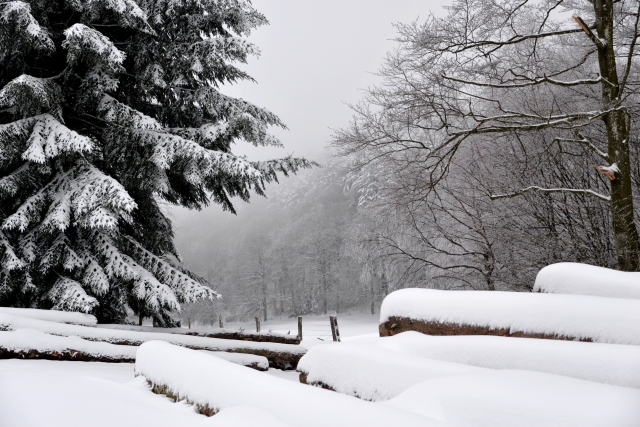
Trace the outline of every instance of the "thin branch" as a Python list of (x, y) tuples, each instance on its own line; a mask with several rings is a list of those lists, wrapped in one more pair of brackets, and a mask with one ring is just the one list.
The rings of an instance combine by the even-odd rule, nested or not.
[(572, 16), (572, 17), (578, 24), (587, 35), (598, 48), (603, 49), (604, 47), (603, 43), (602, 42), (591, 30), (584, 22), (580, 17), (576, 16)]
[(605, 201), (609, 201), (612, 199), (608, 196), (606, 196), (589, 189), (580, 189), (558, 188), (544, 188), (537, 186), (531, 186), (516, 192), (499, 195), (491, 195), (490, 198), (492, 200), (496, 200), (506, 198), (511, 198), (519, 196), (531, 191), (536, 191), (546, 193), (562, 193), (583, 194), (590, 195)]
[(631, 69), (635, 47), (637, 41), (638, 35), (638, 29), (640, 21), (640, 4), (639, 2), (634, 29), (634, 36), (630, 46), (629, 51), (627, 58), (627, 62), (625, 71), (623, 79), (619, 89), (618, 95), (622, 94), (627, 82)]

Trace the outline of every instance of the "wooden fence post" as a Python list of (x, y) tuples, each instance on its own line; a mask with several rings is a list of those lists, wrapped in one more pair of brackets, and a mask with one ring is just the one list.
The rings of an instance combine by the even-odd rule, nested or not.
[(224, 325), (223, 320), (221, 315), (219, 315), (219, 326), (220, 328), (224, 328)]
[(256, 316), (255, 318), (256, 326), (256, 330), (259, 334), (260, 330), (260, 321), (259, 317)]
[(299, 316), (298, 319), (298, 338), (301, 342), (303, 338), (302, 323), (302, 316)]
[(335, 316), (329, 316), (331, 330), (333, 341), (337, 341), (336, 334), (335, 323), (334, 325)]

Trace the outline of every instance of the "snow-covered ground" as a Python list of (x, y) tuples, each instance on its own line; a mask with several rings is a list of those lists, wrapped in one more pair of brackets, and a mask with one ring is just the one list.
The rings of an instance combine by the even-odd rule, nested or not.
[[(303, 316), (303, 346), (311, 348), (298, 367), (309, 374), (307, 382), (319, 382), (331, 386), (336, 392), (299, 384), (299, 372), (270, 369), (266, 372), (250, 370), (209, 355), (207, 351), (195, 351), (154, 340), (136, 348), (137, 355), (146, 348), (136, 363), (139, 376), (135, 377), (133, 364), (31, 360), (0, 360), (0, 427), (79, 426), (103, 427), (226, 426), (240, 427), (257, 426), (277, 427), (341, 425), (356, 426), (396, 425), (492, 427), (635, 427), (640, 425), (640, 350), (639, 346), (483, 336), (435, 337), (409, 332), (386, 338), (378, 338), (379, 315), (338, 315), (338, 321), (343, 344), (332, 343), (328, 316)], [(25, 340), (37, 340), (42, 347), (85, 343), (77, 337), (57, 337), (18, 328), (18, 332), (0, 332), (16, 348)], [(297, 334), (297, 318), (262, 321), (262, 331)], [(185, 400), (178, 402), (152, 392), (146, 380), (170, 387)], [(206, 404), (220, 411), (212, 417), (200, 415), (192, 403)], [(225, 324), (226, 330), (254, 331), (254, 322)], [(215, 326), (193, 325), (199, 330), (220, 330)], [(42, 320), (26, 319), (17, 323), (44, 324)], [(59, 324), (53, 328), (92, 329)], [(4, 314), (0, 318), (15, 322), (15, 316)], [(97, 348), (92, 342), (86, 350), (102, 350)]]

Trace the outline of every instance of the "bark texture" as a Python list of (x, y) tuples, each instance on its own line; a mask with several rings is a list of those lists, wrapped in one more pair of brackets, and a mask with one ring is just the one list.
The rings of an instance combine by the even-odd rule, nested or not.
[(562, 340), (592, 342), (590, 338), (580, 338), (555, 334), (546, 334), (526, 332), (505, 328), (494, 328), (486, 326), (470, 325), (450, 323), (444, 323), (397, 317), (391, 317), (388, 321), (379, 325), (379, 332), (381, 337), (385, 337), (392, 336), (407, 331), (414, 331), (429, 335), (442, 336), (465, 335), (486, 335), (510, 337)]

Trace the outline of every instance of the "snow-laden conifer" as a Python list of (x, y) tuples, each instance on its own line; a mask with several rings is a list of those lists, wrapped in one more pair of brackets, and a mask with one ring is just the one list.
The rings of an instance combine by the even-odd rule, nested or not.
[(268, 21), (244, 0), (66, 0), (52, 3), (35, 0), (0, 2), (0, 302), (4, 305), (29, 306), (95, 313), (103, 321), (122, 321), (131, 310), (141, 317), (152, 317), (160, 326), (172, 323), (169, 313), (180, 309), (181, 304), (220, 296), (200, 278), (179, 266), (179, 255), (173, 243), (172, 227), (161, 206), (171, 204), (200, 209), (212, 201), (233, 212), (232, 196), (248, 200), (251, 189), (262, 195), (265, 183), (277, 179), (276, 172), (287, 174), (311, 165), (307, 160), (291, 158), (256, 163), (232, 154), (232, 144), (239, 139), (257, 146), (280, 146), (280, 142), (267, 132), (269, 126), (285, 126), (276, 115), (243, 100), (227, 97), (218, 85), (251, 78), (236, 65), (259, 53), (258, 48), (246, 40), (251, 30)]

